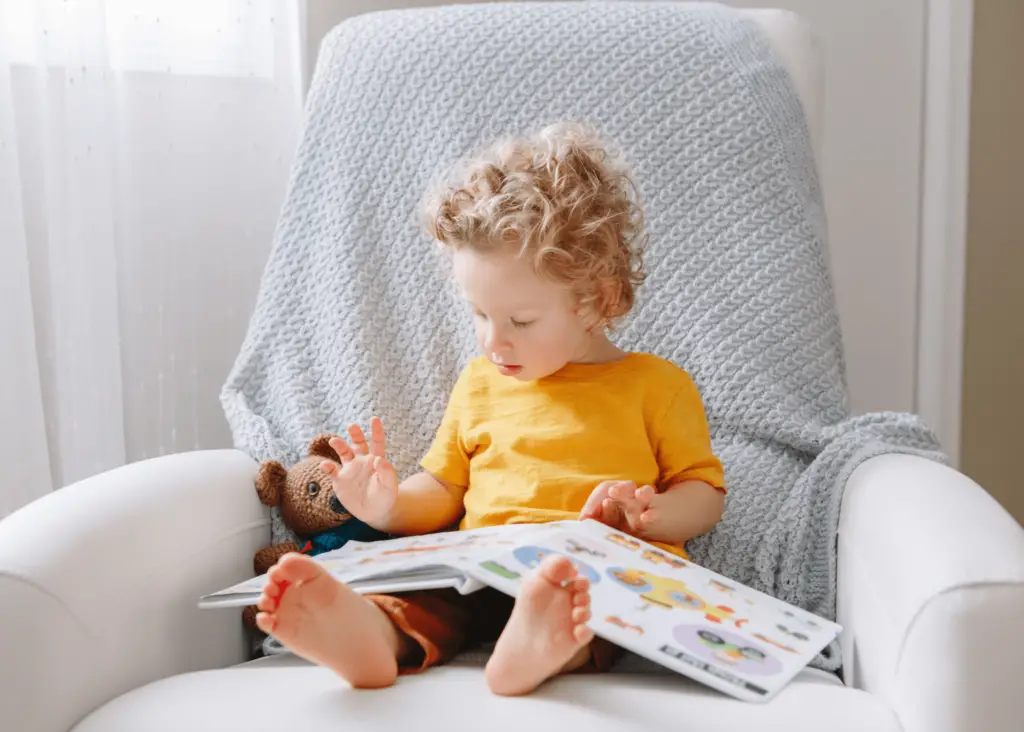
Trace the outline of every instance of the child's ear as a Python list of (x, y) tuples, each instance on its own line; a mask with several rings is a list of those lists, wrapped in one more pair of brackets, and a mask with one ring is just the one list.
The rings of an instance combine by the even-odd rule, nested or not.
[(607, 323), (620, 314), (622, 295), (622, 283), (615, 279), (612, 279), (601, 283), (599, 287), (599, 293), (597, 301), (595, 305), (600, 317), (600, 325)]
[(600, 309), (600, 300), (596, 299), (585, 304), (581, 303), (576, 309), (576, 314), (585, 330), (591, 332), (601, 326), (606, 320)]
[(607, 280), (597, 284), (590, 298), (578, 300), (576, 313), (587, 330), (591, 331), (604, 326), (618, 314), (622, 291), (621, 283), (615, 280)]
[(277, 461), (270, 460), (263, 463), (260, 467), (255, 482), (256, 490), (261, 501), (264, 505), (273, 506), (279, 505), (283, 496), (286, 484), (287, 470)]

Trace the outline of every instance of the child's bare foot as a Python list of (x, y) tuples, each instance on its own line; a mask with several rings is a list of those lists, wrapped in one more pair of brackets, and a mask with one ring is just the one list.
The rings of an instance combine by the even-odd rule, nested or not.
[(531, 692), (549, 678), (582, 665), (588, 658), (587, 644), (593, 639), (593, 633), (585, 624), (590, 617), (588, 581), (577, 574), (570, 561), (564, 557), (557, 556), (544, 559), (533, 575), (524, 580), (510, 618), (486, 667), (486, 676), (490, 690), (499, 695), (519, 695)]
[(378, 608), (329, 575), (322, 566), (309, 557), (295, 553), (284, 556), (268, 573), (268, 582), (257, 605), (260, 611), (256, 619), (259, 628), (274, 637), (299, 656), (331, 669), (356, 688), (377, 688), (392, 685), (397, 677), (397, 657), (401, 650), (401, 639), (391, 622)]

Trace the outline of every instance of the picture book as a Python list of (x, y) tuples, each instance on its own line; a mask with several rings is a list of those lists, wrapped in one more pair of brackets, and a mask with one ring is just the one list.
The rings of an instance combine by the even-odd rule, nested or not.
[[(523, 578), (549, 554), (568, 556), (580, 574), (590, 581), (592, 619), (587, 623), (596, 634), (628, 650), (736, 698), (748, 701), (765, 701), (771, 698), (840, 633), (841, 626), (707, 570), (696, 564), (595, 521), (568, 521), (537, 525), (514, 525), (402, 538), (371, 543), (351, 542), (338, 550), (317, 556), (331, 574), (360, 593), (397, 592), (447, 587), (466, 593), (489, 586), (515, 597)], [(257, 599), (266, 578), (260, 577), (201, 598), (200, 607), (250, 605)]]

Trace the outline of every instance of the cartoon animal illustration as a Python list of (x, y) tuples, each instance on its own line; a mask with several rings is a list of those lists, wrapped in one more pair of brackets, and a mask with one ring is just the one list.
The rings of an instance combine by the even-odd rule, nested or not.
[(609, 541), (634, 551), (638, 551), (642, 548), (642, 544), (635, 540), (626, 536), (615, 533), (606, 535), (606, 539)]
[(662, 564), (667, 565), (675, 569), (682, 569), (689, 566), (686, 562), (681, 559), (663, 553), (648, 549), (641, 554), (642, 558), (655, 564)]
[(760, 633), (754, 633), (753, 636), (757, 639), (769, 644), (784, 651), (795, 654), (799, 653), (794, 649), (782, 644)]
[(604, 621), (608, 623), (629, 631), (634, 632), (638, 635), (643, 635), (645, 631), (641, 626), (630, 623), (616, 616), (609, 616), (604, 618)]
[(708, 630), (698, 630), (697, 635), (703, 644), (712, 650), (715, 657), (724, 663), (732, 665), (744, 658), (756, 662), (763, 662), (766, 656), (762, 651), (748, 646), (739, 646), (734, 643), (729, 642), (713, 632)]
[(625, 587), (639, 594), (644, 602), (669, 609), (673, 608), (701, 612), (708, 621), (716, 623), (733, 622), (736, 627), (741, 627), (748, 619), (734, 619), (735, 610), (725, 605), (710, 605), (702, 598), (689, 589), (685, 583), (676, 579), (662, 577), (639, 570), (614, 567), (607, 570), (608, 575)]
[(518, 579), (521, 575), (509, 569), (496, 561), (489, 560), (479, 563), (481, 567), (490, 571), (500, 576), (511, 580)]
[(567, 547), (572, 554), (585, 553), (598, 558), (603, 558), (608, 556), (602, 552), (592, 549), (581, 544), (574, 539), (570, 538), (567, 541)]
[[(531, 569), (536, 568), (547, 555), (565, 555), (543, 547), (533, 546), (520, 546), (513, 551), (513, 556), (522, 564)], [(589, 565), (570, 555), (569, 558), (578, 574), (587, 578), (592, 585), (599, 582), (601, 578), (600, 574)]]
[(727, 666), (736, 672), (750, 675), (767, 676), (782, 672), (783, 666), (780, 660), (740, 635), (721, 628), (709, 628), (703, 625), (679, 625), (672, 629), (673, 637), (682, 647), (702, 660), (721, 666)]

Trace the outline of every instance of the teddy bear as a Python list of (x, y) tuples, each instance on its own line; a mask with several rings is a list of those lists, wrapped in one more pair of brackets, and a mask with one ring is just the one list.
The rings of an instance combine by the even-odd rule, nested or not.
[[(340, 458), (328, 442), (336, 436), (332, 434), (320, 434), (311, 441), (307, 456), (287, 469), (275, 459), (262, 462), (254, 483), (260, 500), (265, 505), (279, 507), (284, 523), (299, 537), (299, 542), (285, 542), (265, 547), (256, 552), (253, 565), (256, 575), (263, 575), (286, 553), (297, 552), (315, 555), (341, 547), (350, 540), (374, 541), (388, 536), (351, 516), (333, 492), (330, 477), (321, 470), (320, 465), (326, 459), (340, 462)], [(255, 607), (246, 607), (243, 615), (246, 625), (253, 628), (256, 611)]]

